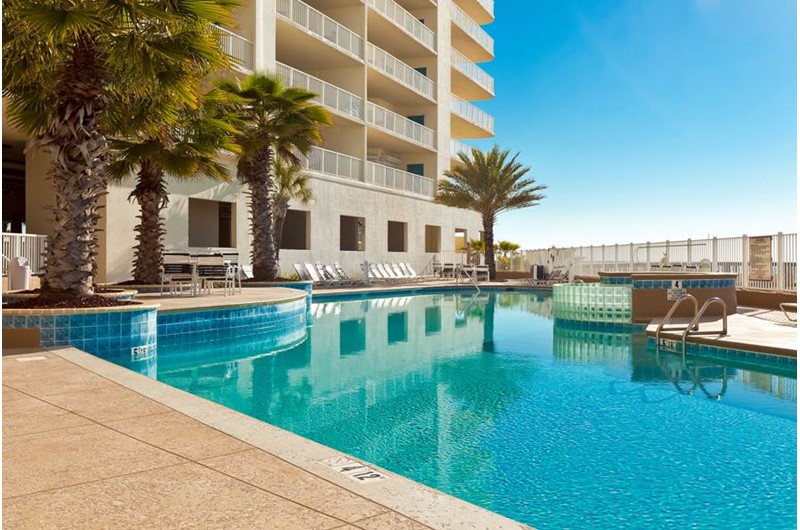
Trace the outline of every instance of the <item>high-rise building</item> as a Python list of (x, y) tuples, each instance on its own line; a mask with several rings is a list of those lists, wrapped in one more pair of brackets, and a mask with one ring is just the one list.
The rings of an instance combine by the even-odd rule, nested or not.
[[(295, 261), (339, 261), (346, 270), (356, 273), (364, 260), (386, 262), (409, 261), (422, 271), (437, 254), (443, 261), (452, 261), (470, 238), (481, 238), (481, 218), (472, 212), (444, 207), (433, 202), (437, 180), (453, 164), (457, 153), (469, 147), (460, 140), (493, 137), (493, 118), (470, 102), (494, 97), (494, 80), (477, 64), (493, 59), (493, 40), (481, 26), (493, 20), (493, 0), (248, 0), (237, 11), (235, 25), (219, 28), (224, 48), (239, 63), (231, 76), (254, 71), (277, 72), (287, 83), (319, 93), (318, 102), (331, 110), (334, 123), (323, 131), (324, 143), (314, 148), (304, 166), (311, 175), (314, 200), (310, 205), (292, 204), (284, 226), (280, 268), (289, 274)], [(236, 182), (222, 183), (202, 179), (188, 182), (169, 181), (170, 204), (163, 212), (166, 227), (165, 244), (168, 249), (238, 248), (243, 263), (249, 262), (250, 236), (246, 188)], [(34, 150), (22, 151), (25, 138), (9, 127), (3, 118), (3, 199), (14, 175), (22, 172), (24, 201), (15, 201), (16, 208), (4, 209), (4, 231), (25, 229), (28, 233), (50, 234), (49, 212), (44, 209), (51, 195), (46, 178), (48, 155)], [(121, 281), (130, 277), (138, 207), (127, 199), (134, 184), (132, 180), (110, 186), (101, 226), (100, 281)]]

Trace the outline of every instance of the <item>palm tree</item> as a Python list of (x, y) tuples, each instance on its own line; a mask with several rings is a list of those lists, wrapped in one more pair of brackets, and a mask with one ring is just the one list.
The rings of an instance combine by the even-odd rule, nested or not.
[(520, 245), (512, 242), (503, 240), (495, 244), (494, 247), (495, 253), (501, 263), (508, 267), (511, 264), (513, 256), (520, 247)]
[(479, 259), (480, 253), (485, 252), (485, 241), (481, 239), (470, 239), (467, 248), (469, 252), (469, 256), (468, 261), (469, 262), (476, 266), (479, 265), (480, 260)]
[(539, 193), (547, 187), (536, 183), (534, 179), (524, 177), (531, 170), (517, 161), (519, 153), (509, 159), (510, 150), (501, 151), (496, 144), (488, 153), (473, 148), (471, 156), (464, 153), (459, 153), (460, 163), (445, 172), (446, 179), (439, 182), (436, 199), (438, 203), (453, 207), (477, 211), (482, 217), (485, 245), (484, 255), (491, 279), (496, 279), (496, 265), (494, 255), (494, 225), (499, 214), (506, 211), (534, 206), (546, 196)]
[(55, 193), (53, 212), (53, 235), (48, 242), (47, 263), (42, 290), (50, 295), (77, 296), (92, 294), (96, 269), (97, 239), (96, 230), (99, 214), (99, 200), (106, 191), (105, 167), (108, 161), (108, 145), (102, 121), (106, 110), (119, 102), (121, 96), (158, 89), (180, 94), (189, 101), (193, 99), (196, 80), (191, 75), (198, 64), (211, 69), (226, 66), (227, 60), (210, 25), (212, 21), (226, 22), (231, 19), (232, 0), (187, 0), (180, 2), (120, 2), (112, 0), (54, 0), (46, 2), (32, 2), (28, 0), (3, 0), (3, 94), (8, 97), (9, 116), (14, 124), (32, 137), (35, 144), (49, 152), (51, 159), (50, 174)]
[(310, 175), (297, 166), (286, 163), (280, 158), (275, 158), (274, 167), (277, 191), (274, 199), (275, 233), (274, 231), (276, 259), (279, 258), (284, 223), (291, 201), (298, 200), (303, 205), (309, 204), (313, 199), (313, 194), (310, 185)]
[[(136, 113), (125, 112), (114, 123), (123, 130), (136, 130), (135, 134), (111, 141), (111, 161), (107, 169), (108, 178), (119, 181), (136, 172), (136, 186), (129, 196), (130, 200), (137, 202), (140, 208), (139, 224), (134, 228), (137, 242), (134, 250), (133, 279), (140, 284), (155, 284), (160, 282), (162, 261), (164, 228), (160, 212), (168, 205), (167, 176), (179, 179), (192, 179), (204, 177), (222, 181), (230, 180), (228, 168), (218, 161), (221, 150), (237, 153), (238, 147), (234, 141), (237, 121), (235, 110), (225, 93), (213, 89), (204, 95), (197, 108), (183, 104), (177, 114), (179, 119), (176, 126), (131, 127), (129, 121), (138, 117)], [(173, 98), (159, 94), (154, 97), (134, 102), (131, 107), (137, 109), (147, 109), (145, 114), (150, 115), (156, 107), (167, 107), (176, 103)]]
[(285, 87), (277, 75), (254, 73), (237, 82), (223, 81), (216, 86), (242, 99), (242, 133), (238, 138), (241, 153), (237, 166), (238, 178), (249, 187), (250, 209), (252, 228), (252, 262), (254, 280), (271, 281), (278, 277), (279, 267), (275, 241), (275, 207), (276, 185), (274, 173), (274, 160), (280, 158), (293, 165), (299, 165), (301, 155), (306, 157), (314, 144), (322, 140), (320, 126), (332, 124), (331, 114), (325, 109), (311, 101), (318, 95), (302, 88)]

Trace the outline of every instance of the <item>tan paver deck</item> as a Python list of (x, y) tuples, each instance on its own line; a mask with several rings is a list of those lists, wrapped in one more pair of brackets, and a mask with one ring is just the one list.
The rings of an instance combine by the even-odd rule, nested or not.
[(136, 300), (145, 303), (158, 304), (160, 312), (195, 310), (200, 310), (217, 307), (258, 304), (274, 304), (301, 299), (306, 295), (298, 289), (275, 287), (268, 288), (244, 288), (241, 293), (226, 296), (216, 293), (208, 295), (192, 296), (185, 294), (177, 294), (141, 293), (136, 295)]
[(208, 528), (413, 530), (436, 529), (521, 529), (527, 527), (390, 473), (386, 480), (361, 485), (320, 463), (323, 458), (341, 455), (333, 450), (71, 348), (10, 355), (3, 351), (3, 527), (19, 529), (80, 528)]
[[(781, 311), (740, 307), (736, 314), (728, 315), (728, 335), (722, 336), (713, 334), (703, 335), (690, 335), (686, 342), (706, 344), (726, 348), (739, 349), (797, 357), (797, 328), (795, 323), (789, 322)], [(700, 332), (707, 331), (722, 330), (722, 317), (702, 318)], [(690, 323), (691, 318), (675, 318), (664, 328), (685, 327)], [(662, 331), (662, 336), (671, 339), (681, 339), (682, 331)], [(654, 319), (647, 328), (647, 335), (655, 335), (656, 329), (662, 319)]]

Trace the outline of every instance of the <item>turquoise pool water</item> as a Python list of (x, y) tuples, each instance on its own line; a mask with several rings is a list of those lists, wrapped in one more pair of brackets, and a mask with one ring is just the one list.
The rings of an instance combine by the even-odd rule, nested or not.
[[(679, 357), (649, 351), (642, 335), (585, 330), (552, 322), (552, 298), (531, 293), (443, 294), (321, 302), (312, 306), (314, 321), (305, 340), (294, 336), (284, 342), (238, 331), (238, 337), (198, 333), (178, 342), (158, 345), (158, 378), (162, 381), (371, 462), (428, 485), (540, 529), (573, 528), (792, 528), (796, 527), (797, 440), (796, 417), (796, 375), (787, 369), (694, 359), (684, 367)], [(281, 344), (279, 351), (264, 350), (265, 344)]]

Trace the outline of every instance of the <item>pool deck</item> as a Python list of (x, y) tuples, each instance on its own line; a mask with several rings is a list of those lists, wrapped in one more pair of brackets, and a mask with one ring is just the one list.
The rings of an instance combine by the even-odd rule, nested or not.
[(334, 450), (128, 370), (72, 348), (3, 352), (3, 527), (21, 529), (62, 528), (226, 528), (380, 530), (483, 529), (523, 529), (528, 527), (374, 466), (386, 478), (362, 484), (321, 461), (344, 455)]
[[(736, 313), (728, 316), (728, 333), (724, 337), (717, 334), (690, 335), (687, 342), (709, 345), (713, 346), (759, 352), (797, 358), (797, 330), (796, 323), (790, 322), (781, 311), (740, 307)], [(699, 332), (711, 332), (722, 329), (722, 317), (711, 317), (701, 319)], [(675, 318), (664, 328), (687, 327), (691, 318)], [(682, 330), (662, 331), (661, 336), (668, 339), (681, 340)], [(655, 319), (647, 326), (646, 333), (650, 336), (655, 336), (656, 330), (662, 319)]]

